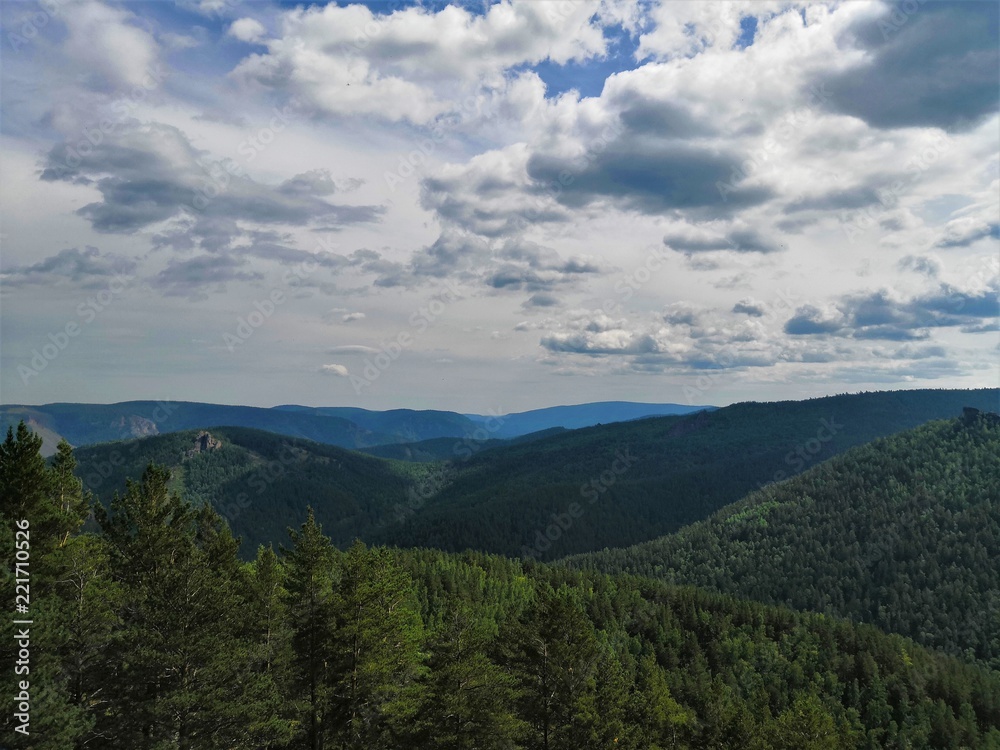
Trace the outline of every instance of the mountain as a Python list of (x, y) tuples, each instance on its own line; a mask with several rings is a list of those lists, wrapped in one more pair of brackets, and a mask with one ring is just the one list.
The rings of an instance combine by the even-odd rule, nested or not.
[(974, 657), (1000, 670), (1000, 416), (970, 412), (963, 418), (935, 422), (851, 450), (784, 482), (772, 485), (675, 534), (640, 545), (570, 558), (565, 562), (615, 573), (627, 572), (705, 588), (762, 601), (849, 618), (911, 637), (926, 646)]
[[(658, 404), (615, 401), (557, 406), (504, 415), (499, 418), (499, 427), (493, 430), (493, 436), (499, 438), (512, 438), (557, 427), (572, 429), (631, 420), (654, 416), (680, 415), (717, 408), (712, 406), (696, 406), (667, 403)], [(475, 421), (485, 423), (492, 418), (482, 415), (465, 415)]]
[(44, 455), (51, 455), (62, 437), (75, 446), (224, 425), (253, 428), (353, 449), (384, 445), (405, 444), (443, 438), (473, 439), (477, 441), (508, 439), (550, 429), (582, 426), (605, 422), (622, 421), (651, 414), (684, 413), (702, 408), (668, 404), (648, 405), (617, 402), (561, 407), (498, 417), (486, 415), (464, 415), (449, 411), (400, 409), (376, 411), (352, 407), (313, 407), (290, 405), (266, 408), (166, 401), (133, 401), (107, 405), (59, 403), (38, 406), (18, 405), (0, 405), (0, 427), (3, 431), (23, 420), (42, 438)]
[[(1000, 674), (864, 625), (645, 579), (487, 555), (353, 545), (338, 551), (310, 513), (293, 526), (280, 554), (263, 547), (251, 563), (240, 563), (235, 542), (219, 515), (170, 492), (167, 473), (152, 466), (106, 509), (97, 507), (94, 533), (79, 533), (89, 504), (70, 474), (74, 458), (65, 450), (48, 467), (39, 454), (40, 440), (23, 429), (0, 446), (0, 514), (0, 543), (9, 553), (26, 548), (22, 520), (31, 518), (31, 689), (8, 669), (0, 675), (0, 724), (12, 747), (181, 747), (238, 750), (314, 747), (517, 750), (649, 750), (653, 748), (738, 748), (742, 750), (939, 749), (996, 748), (1000, 743)], [(267, 458), (260, 432), (228, 428), (171, 446), (176, 434), (139, 441), (181, 451), (186, 475), (201, 457), (231, 455), (233, 467), (252, 445), (258, 458)], [(25, 623), (0, 622), (0, 660), (13, 663), (27, 647)], [(338, 472), (355, 475), (379, 461), (319, 445)], [(280, 438), (291, 474), (310, 476), (318, 469), (293, 438)], [(14, 600), (16, 578), (0, 576), (2, 595)], [(30, 720), (30, 742), (18, 738), (13, 728)]]
[(44, 448), (49, 455), (60, 437), (77, 446), (224, 425), (252, 428), (354, 449), (378, 445), (405, 443), (443, 437), (463, 438), (481, 429), (480, 423), (453, 412), (401, 410), (379, 412), (349, 408), (319, 408), (290, 406), (267, 408), (207, 404), (191, 402), (134, 401), (108, 405), (86, 404), (50, 404), (42, 406), (11, 405), (0, 407), (0, 425), (5, 430), (23, 419), (34, 430), (47, 438)]
[(428, 470), (424, 465), (383, 460), (336, 447), (247, 428), (223, 427), (206, 431), (192, 430), (122, 442), (100, 444), (76, 449), (77, 473), (86, 488), (107, 505), (115, 494), (124, 492), (127, 479), (137, 479), (150, 463), (170, 468), (173, 488), (195, 503), (209, 501), (243, 540), (242, 553), (252, 557), (258, 545), (285, 542), (287, 527), (300, 523), (307, 505), (314, 507), (316, 516), (339, 546), (348, 546), (357, 536), (368, 537), (378, 525), (388, 523), (409, 492)]
[[(145, 438), (125, 445), (95, 446), (79, 449), (79, 475), (104, 502), (151, 461), (173, 467), (181, 484), (191, 495), (229, 507), (247, 492), (253, 503), (231, 522), (252, 551), (259, 541), (280, 539), (291, 519), (300, 518), (310, 503), (338, 544), (348, 544), (354, 534), (369, 542), (460, 551), (469, 548), (504, 554), (548, 559), (647, 541), (703, 519), (761, 485), (798, 472), (848, 448), (934, 419), (955, 416), (967, 405), (985, 407), (997, 402), (997, 390), (973, 391), (909, 391), (849, 395), (797, 402), (749, 403), (683, 416), (658, 417), (567, 431), (517, 444), (446, 438), (425, 449), (449, 460), (422, 462), (388, 461), (275, 435), (210, 427), (228, 450), (201, 453), (194, 462), (185, 458), (197, 434)], [(262, 487), (257, 474), (291, 453), (302, 457), (303, 471), (286, 471)], [(398, 446), (385, 453), (401, 458)], [(357, 470), (340, 472), (337, 462)]]
[(360, 452), (375, 456), (407, 461), (422, 462), (448, 461), (461, 458), (470, 450), (478, 451), (531, 442), (567, 432), (566, 428), (555, 427), (509, 439), (491, 439), (479, 440), (471, 438), (440, 438), (410, 443), (403, 443), (363, 448)]
[(787, 478), (844, 450), (930, 421), (959, 415), (965, 406), (994, 410), (1000, 398), (999, 389), (973, 390), (922, 390), (852, 394), (802, 401), (739, 404), (683, 416), (660, 417), (579, 429), (522, 445), (505, 446), (477, 452), (470, 449), (440, 468), (409, 500), (406, 520), (377, 530), (369, 539), (379, 543), (428, 546), (457, 552), (468, 547), (509, 555), (527, 555), (548, 559), (610, 547), (621, 547), (665, 535), (704, 518), (762, 485)]

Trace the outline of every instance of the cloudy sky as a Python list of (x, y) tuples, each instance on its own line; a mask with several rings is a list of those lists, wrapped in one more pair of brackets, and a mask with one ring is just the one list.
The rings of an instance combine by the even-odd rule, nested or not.
[(996, 2), (866, 2), (555, 0), (293, 4), (231, 0), (113, 3), (91, 0), (2, 3), (0, 397), (6, 404), (165, 398), (262, 405), (285, 403), (513, 411), (555, 404), (614, 399), (720, 404), (873, 389), (998, 386), (998, 274), (1000, 270), (998, 8)]

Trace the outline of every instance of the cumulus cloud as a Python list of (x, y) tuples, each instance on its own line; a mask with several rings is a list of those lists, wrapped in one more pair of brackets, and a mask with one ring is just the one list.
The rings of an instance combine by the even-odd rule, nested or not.
[(334, 4), (289, 10), (282, 15), (280, 33), (267, 42), (268, 52), (246, 58), (235, 71), (236, 78), (299, 96), (321, 111), (339, 115), (368, 115), (391, 121), (428, 122), (455, 109), (457, 92), (473, 93), (501, 84), (505, 70), (550, 59), (559, 64), (601, 56), (607, 48), (600, 20), (594, 18), (594, 6), (588, 3), (547, 6), (540, 3), (492, 3), (484, 14), (474, 14), (453, 4), (438, 9), (410, 7), (383, 14), (359, 4), (344, 7)]
[(822, 310), (812, 305), (804, 305), (785, 323), (784, 331), (792, 336), (824, 335), (850, 336), (859, 339), (879, 339), (905, 341), (927, 339), (931, 328), (960, 327), (967, 332), (980, 332), (991, 329), (990, 324), (1000, 316), (1000, 280), (993, 278), (984, 289), (963, 289), (943, 283), (929, 292), (909, 298), (901, 297), (885, 289), (873, 292), (844, 295), (836, 304), (836, 310)]
[(753, 317), (762, 317), (765, 313), (763, 306), (757, 303), (751, 298), (745, 298), (737, 302), (732, 309), (733, 313), (744, 314)]
[(260, 40), (266, 33), (266, 29), (260, 21), (247, 17), (235, 20), (229, 27), (228, 34), (241, 41), (249, 43), (254, 43)]
[(962, 129), (996, 111), (1000, 95), (1000, 68), (996, 32), (1000, 11), (995, 3), (934, 2), (909, 6), (893, 3), (876, 4), (874, 13), (861, 14), (844, 33), (843, 46), (861, 53), (852, 57), (858, 62), (824, 77), (823, 86), (831, 93), (825, 104), (832, 109), (859, 117), (877, 128), (936, 127), (947, 129)]
[(338, 377), (349, 377), (349, 371), (347, 367), (343, 365), (333, 363), (335, 364), (327, 364), (321, 365), (320, 370), (321, 373)]
[(208, 161), (206, 153), (193, 147), (185, 134), (175, 127), (161, 124), (135, 125), (107, 138), (84, 155), (65, 143), (54, 146), (46, 156), (41, 178), (47, 181), (60, 181), (91, 185), (101, 194), (101, 200), (84, 206), (77, 211), (99, 232), (126, 233), (181, 216), (272, 224), (306, 224), (320, 220), (344, 224), (375, 221), (382, 210), (375, 206), (347, 206), (328, 203), (305, 185), (324, 186), (314, 173), (302, 175), (279, 187), (262, 184), (241, 173), (237, 165)]
[(93, 86), (110, 90), (140, 86), (148, 74), (148, 69), (157, 62), (159, 52), (157, 43), (150, 32), (140, 26), (136, 15), (120, 7), (113, 7), (100, 2), (68, 3), (61, 7), (59, 17), (63, 19), (68, 33), (62, 49), (80, 68), (91, 76)]

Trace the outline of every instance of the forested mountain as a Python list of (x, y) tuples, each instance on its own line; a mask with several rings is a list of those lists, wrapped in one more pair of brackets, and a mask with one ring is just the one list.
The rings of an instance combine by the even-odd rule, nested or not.
[[(5, 430), (23, 419), (34, 430), (57, 441), (61, 438), (76, 446), (224, 425), (252, 428), (348, 448), (358, 448), (419, 440), (451, 434), (461, 437), (476, 430), (479, 425), (466, 417), (450, 412), (419, 412), (403, 409), (378, 417), (376, 428), (339, 416), (284, 409), (265, 409), (249, 406), (229, 406), (181, 401), (128, 401), (118, 404), (47, 404), (43, 406), (0, 406), (0, 425)], [(371, 416), (381, 412), (366, 412)]]
[(137, 440), (77, 448), (78, 474), (87, 490), (93, 493), (107, 506), (115, 493), (124, 492), (127, 479), (137, 479), (151, 462), (168, 468), (172, 474), (171, 487), (196, 504), (210, 502), (243, 541), (243, 554), (252, 555), (259, 544), (277, 544), (287, 538), (286, 528), (300, 524), (307, 504), (314, 506), (317, 518), (339, 546), (347, 546), (357, 537), (369, 537), (377, 526), (396, 521), (412, 491), (432, 468), (422, 464), (388, 461), (331, 446), (246, 428), (225, 427), (202, 431), (187, 431)]
[(646, 541), (702, 519), (764, 484), (786, 478), (852, 447), (937, 419), (958, 416), (965, 406), (996, 410), (1000, 389), (970, 391), (922, 390), (844, 395), (796, 402), (744, 403), (681, 417), (662, 417), (582, 429), (534, 442), (471, 454), (442, 469), (442, 481), (427, 487), (403, 523), (386, 526), (368, 539), (380, 543), (429, 546), (454, 551), (471, 548), (509, 555), (529, 555), (547, 559)]
[(570, 558), (567, 563), (614, 573), (626, 572), (703, 587), (747, 598), (846, 617), (910, 637), (927, 646), (976, 658), (1000, 670), (1000, 417), (987, 413), (935, 422), (846, 452), (792, 479), (768, 487), (671, 536), (640, 545)]
[[(22, 428), (0, 445), (0, 493), (7, 499), (0, 513), (4, 559), (13, 559), (16, 531), (30, 518), (32, 651), (30, 737), (18, 734), (13, 670), (0, 674), (4, 743), (20, 750), (79, 750), (90, 747), (130, 750), (224, 750), (334, 747), (352, 750), (548, 750), (744, 748), (751, 750), (808, 750), (1000, 747), (1000, 675), (864, 626), (644, 580), (466, 553), (333, 546), (310, 514), (278, 554), (263, 547), (251, 563), (240, 563), (230, 531), (210, 506), (193, 505), (170, 492), (167, 472), (152, 466), (106, 509), (96, 508), (99, 534), (78, 532), (89, 507), (65, 443), (49, 468), (39, 454), (40, 440)], [(0, 659), (13, 664), (15, 637), (11, 618), (0, 622)], [(0, 594), (14, 601), (14, 577), (5, 569)]]
[[(705, 410), (712, 410), (717, 407), (704, 405), (658, 404), (615, 401), (570, 405), (562, 405), (503, 415), (502, 421), (494, 431), (497, 438), (512, 438), (557, 427), (574, 429), (656, 416), (683, 415)], [(484, 420), (480, 415), (467, 415), (474, 420)]]
[[(1000, 390), (916, 391), (849, 395), (795, 402), (737, 404), (717, 411), (597, 426), (509, 444), (464, 438), (434, 443), (435, 449), (448, 454), (450, 461), (394, 463), (259, 432), (211, 428), (226, 449), (186, 457), (196, 433), (148, 438), (128, 444), (92, 446), (79, 450), (79, 476), (104, 503), (151, 461), (174, 468), (178, 485), (193, 499), (212, 499), (254, 550), (258, 542), (278, 540), (311, 502), (320, 521), (339, 545), (349, 544), (355, 534), (369, 543), (428, 546), (451, 551), (470, 549), (543, 559), (643, 542), (703, 519), (761, 485), (798, 472), (852, 446), (939, 418), (956, 416), (965, 405), (989, 408), (997, 402)], [(545, 536), (552, 526), (554, 541)]]
[(683, 414), (706, 408), (673, 404), (635, 404), (628, 402), (613, 402), (556, 407), (503, 416), (464, 415), (449, 411), (401, 409), (377, 411), (353, 407), (312, 407), (292, 405), (264, 408), (169, 401), (134, 401), (108, 405), (61, 403), (38, 406), (0, 405), (0, 429), (4, 430), (24, 420), (32, 430), (44, 438), (43, 453), (50, 456), (61, 438), (76, 446), (224, 425), (252, 428), (352, 449), (362, 449), (374, 446), (413, 443), (441, 438), (487, 440), (509, 439), (548, 429), (574, 427), (626, 420), (656, 414)]
[(422, 463), (459, 460), (467, 456), (471, 445), (477, 451), (522, 444), (565, 433), (568, 429), (560, 427), (551, 428), (513, 438), (501, 439), (488, 438), (484, 439), (474, 437), (470, 439), (438, 438), (410, 443), (401, 443), (360, 449), (360, 452), (375, 456)]

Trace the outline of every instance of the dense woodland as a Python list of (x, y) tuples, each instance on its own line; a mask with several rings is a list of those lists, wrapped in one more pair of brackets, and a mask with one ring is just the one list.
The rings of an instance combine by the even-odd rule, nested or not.
[(923, 644), (979, 660), (1000, 670), (1000, 418), (982, 413), (976, 417), (936, 422), (851, 450), (788, 481), (770, 486), (674, 535), (640, 545), (571, 558), (570, 563), (615, 573), (626, 572), (704, 587), (757, 600), (847, 617), (914, 638)]
[[(2, 673), (5, 735), (14, 747), (159, 749), (204, 748), (453, 748), (575, 750), (592, 748), (761, 748), (808, 750), (843, 748), (1000, 748), (1000, 675), (868, 627), (657, 582), (471, 553), (334, 546), (310, 513), (278, 551), (262, 546), (253, 561), (240, 561), (237, 541), (210, 504), (193, 504), (172, 492), (168, 471), (151, 465), (106, 507), (94, 505), (97, 533), (81, 533), (92, 503), (74, 474), (75, 458), (65, 443), (49, 465), (39, 454), (40, 441), (22, 426), (0, 446), (0, 491), (3, 497), (3, 557), (12, 559), (14, 520), (31, 518), (33, 695), (30, 742), (10, 732), (11, 671)], [(11, 621), (3, 621), (0, 645), (4, 663), (10, 663)], [(13, 601), (10, 574), (3, 580), (4, 598)]]
[[(84, 447), (79, 450), (80, 476), (104, 504), (150, 462), (171, 467), (179, 492), (196, 501), (211, 499), (245, 543), (244, 555), (251, 558), (259, 544), (284, 544), (287, 526), (300, 524), (308, 504), (337, 546), (346, 547), (358, 536), (367, 543), (427, 547), (458, 552), (468, 548), (512, 556), (523, 556), (526, 548), (541, 560), (648, 541), (703, 519), (761, 486), (796, 474), (850, 448), (933, 420), (958, 416), (965, 405), (995, 410), (1000, 399), (997, 388), (972, 391), (913, 391), (852, 394), (797, 402), (735, 404), (715, 411), (584, 428), (513, 444), (458, 439), (451, 441), (449, 462), (379, 461), (350, 451), (248, 429), (212, 428), (225, 449), (186, 458), (194, 434), (158, 436), (131, 442)], [(584, 512), (553, 542), (534, 546), (539, 535), (575, 502)]]

